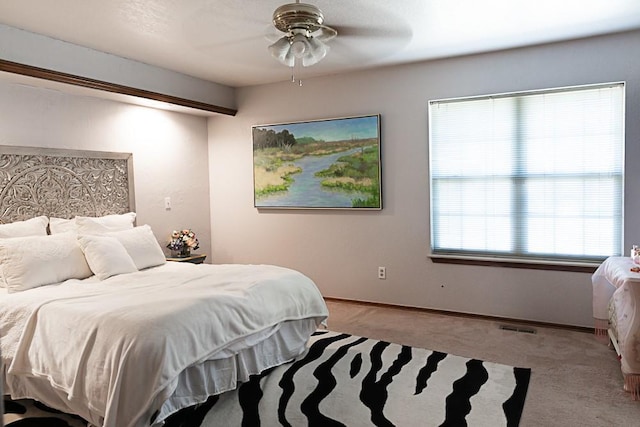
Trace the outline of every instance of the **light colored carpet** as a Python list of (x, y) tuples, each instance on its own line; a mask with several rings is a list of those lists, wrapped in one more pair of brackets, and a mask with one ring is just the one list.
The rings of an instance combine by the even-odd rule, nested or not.
[(615, 351), (595, 339), (593, 335), (583, 332), (536, 326), (537, 335), (501, 330), (498, 325), (506, 322), (433, 313), (421, 311), (331, 300), (327, 303), (330, 311), (329, 328), (351, 334), (449, 353), (514, 366), (532, 368), (531, 379), (520, 426), (563, 426), (640, 426), (640, 401), (633, 401), (630, 395), (622, 390), (623, 381)]

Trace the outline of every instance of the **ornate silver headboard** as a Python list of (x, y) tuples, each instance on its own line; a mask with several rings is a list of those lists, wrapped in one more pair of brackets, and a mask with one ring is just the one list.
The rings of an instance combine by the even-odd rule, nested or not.
[(61, 218), (72, 218), (77, 215), (84, 216), (100, 216), (110, 214), (118, 214), (135, 211), (132, 154), (90, 151), (19, 147), (0, 145), (0, 223), (6, 223), (30, 218), (42, 215)]

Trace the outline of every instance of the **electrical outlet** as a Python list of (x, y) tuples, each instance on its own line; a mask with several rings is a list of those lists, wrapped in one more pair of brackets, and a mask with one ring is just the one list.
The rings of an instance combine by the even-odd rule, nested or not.
[(381, 266), (379, 267), (378, 268), (378, 278), (383, 280), (386, 279), (386, 267)]

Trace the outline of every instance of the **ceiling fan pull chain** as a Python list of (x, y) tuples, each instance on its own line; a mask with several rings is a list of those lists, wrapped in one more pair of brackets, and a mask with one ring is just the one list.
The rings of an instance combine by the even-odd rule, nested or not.
[[(294, 64), (291, 68), (291, 83), (296, 83), (296, 70), (298, 71), (297, 75), (300, 75), (301, 65), (301, 60), (297, 58), (294, 59)], [(299, 77), (297, 81), (299, 87), (303, 87), (303, 83), (302, 81)]]
[[(291, 82), (292, 83), (296, 83), (296, 80), (295, 76), (292, 71)], [(300, 78), (297, 82), (299, 87), (302, 87), (303, 85), (303, 83), (301, 79)], [(293, 66), (292, 69), (293, 71)]]

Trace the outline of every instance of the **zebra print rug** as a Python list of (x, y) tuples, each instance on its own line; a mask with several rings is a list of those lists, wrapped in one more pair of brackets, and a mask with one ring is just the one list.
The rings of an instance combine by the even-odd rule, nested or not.
[[(438, 426), (518, 426), (530, 379), (530, 369), (518, 368), (445, 354), (440, 352), (406, 346), (330, 331), (317, 331), (311, 339), (308, 351), (294, 362), (274, 368), (253, 377), (234, 391), (211, 397), (206, 403), (181, 410), (167, 419), (164, 427), (266, 426)], [(5, 424), (10, 427), (78, 427), (87, 425), (79, 419), (62, 414), (51, 413), (46, 407), (30, 401), (5, 402)]]

